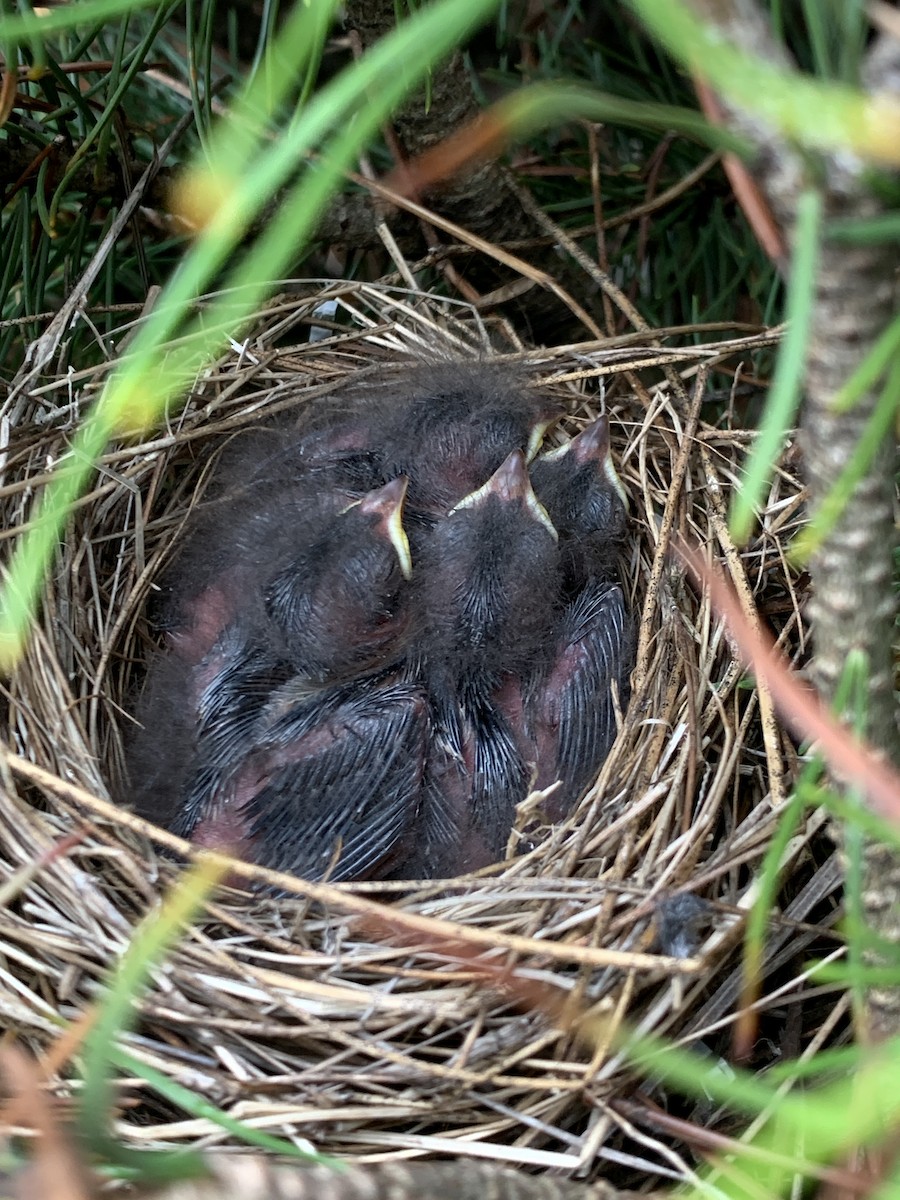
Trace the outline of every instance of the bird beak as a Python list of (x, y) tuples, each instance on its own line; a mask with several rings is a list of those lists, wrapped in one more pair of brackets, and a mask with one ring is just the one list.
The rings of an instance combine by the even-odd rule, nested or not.
[(539, 422), (532, 428), (529, 438), (525, 454), (526, 462), (531, 463), (535, 458), (547, 432), (557, 421), (558, 417), (554, 416)]
[(620, 497), (627, 511), (629, 507), (628, 496), (620, 480), (613, 464), (610, 452), (609, 429), (608, 421), (605, 416), (601, 416), (587, 426), (569, 442), (547, 453), (543, 458), (549, 461), (553, 461), (571, 453), (579, 465), (591, 462), (600, 465), (607, 481)]
[(407, 476), (402, 476), (364, 497), (358, 503), (361, 512), (377, 514), (383, 521), (385, 532), (396, 553), (404, 578), (410, 580), (412, 572), (412, 563), (409, 543), (403, 524), (403, 509), (409, 482)]
[(543, 524), (554, 539), (558, 541), (558, 534), (544, 507), (539, 502), (531, 486), (524, 454), (518, 449), (510, 455), (484, 485), (464, 498), (450, 510), (451, 514), (463, 509), (477, 507), (493, 496), (502, 503), (520, 503), (526, 506), (535, 520)]

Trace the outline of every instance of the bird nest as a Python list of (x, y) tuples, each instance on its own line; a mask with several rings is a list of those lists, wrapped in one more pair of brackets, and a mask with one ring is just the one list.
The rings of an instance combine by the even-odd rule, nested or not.
[[(794, 770), (794, 752), (759, 691), (750, 685), (723, 624), (668, 552), (674, 533), (687, 534), (724, 565), (749, 612), (754, 602), (794, 658), (803, 654), (802, 598), (782, 552), (802, 517), (802, 493), (790, 448), (776, 473), (753, 541), (739, 553), (728, 537), (726, 506), (752, 440), (740, 427), (740, 363), (773, 339), (762, 334), (671, 349), (674, 339), (642, 334), (551, 350), (523, 352), (458, 304), (360, 283), (289, 289), (270, 303), (247, 339), (201, 373), (184, 408), (144, 442), (112, 448), (68, 520), (24, 659), (5, 685), (7, 729), (0, 844), (6, 903), (0, 915), (0, 1007), (18, 1036), (45, 1057), (60, 1025), (94, 1004), (138, 925), (183, 871), (167, 840), (111, 804), (145, 664), (158, 642), (149, 599), (218, 456), (236, 432), (303, 405), (327, 405), (336, 387), (388, 362), (415, 361), (422, 353), (507, 358), (566, 404), (565, 437), (607, 407), (615, 462), (631, 503), (631, 529), (620, 571), (640, 632), (630, 706), (596, 785), (564, 823), (537, 830), (525, 803), (526, 850), (475, 876), (411, 888), (406, 884), (288, 885), (288, 892), (220, 890), (137, 999), (137, 1027), (123, 1038), (132, 1056), (252, 1125), (332, 1155), (363, 1161), (452, 1154), (595, 1175), (615, 1167), (621, 1179), (688, 1177), (689, 1160), (637, 1102), (639, 1078), (620, 1045), (628, 1027), (715, 1049), (728, 1037), (740, 984), (740, 923)], [(40, 387), (10, 435), (2, 500), (8, 547), (31, 519), (33, 498), (110, 367), (72, 371), (64, 354), (59, 376)], [(807, 926), (837, 886), (837, 873), (812, 821), (785, 851), (791, 880), (766, 945), (766, 966), (780, 990), (758, 1006), (775, 1021), (805, 987), (798, 957), (816, 933)], [(137, 1146), (237, 1145), (235, 1136), (204, 1116), (186, 1116), (139, 1077), (123, 1079), (116, 1135)], [(604, 1036), (585, 1039), (545, 1000), (552, 994), (604, 1015)], [(72, 1071), (58, 1062), (55, 1088), (67, 1095)], [(706, 903), (685, 908), (671, 898), (687, 893)]]

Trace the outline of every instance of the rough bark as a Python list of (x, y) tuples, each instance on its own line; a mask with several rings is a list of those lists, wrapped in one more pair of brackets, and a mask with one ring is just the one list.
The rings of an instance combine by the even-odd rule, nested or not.
[[(850, 650), (863, 650), (869, 663), (869, 738), (888, 753), (896, 752), (896, 735), (891, 647), (895, 606), (892, 588), (893, 505), (896, 458), (893, 438), (888, 438), (844, 507), (833, 530), (811, 560), (810, 567), (815, 586), (810, 612), (815, 647), (814, 668), (817, 685), (827, 697), (834, 697)], [(826, 241), (821, 249), (807, 367), (806, 399), (803, 422), (803, 445), (812, 512), (818, 508), (846, 466), (876, 406), (877, 391), (869, 392), (847, 413), (834, 412), (833, 398), (894, 315), (894, 264), (881, 246), (849, 246)], [(875, 215), (878, 210), (859, 178), (839, 168), (830, 170), (826, 198), (827, 216)]]
[[(809, 611), (814, 651), (814, 679), (822, 694), (833, 700), (849, 653), (857, 649), (865, 654), (869, 667), (867, 736), (894, 759), (898, 756), (892, 661), (895, 602), (892, 584), (894, 533), (893, 499), (896, 456), (893, 437), (884, 442), (868, 472), (851, 494), (835, 526), (809, 563), (814, 589)], [(893, 316), (893, 262), (882, 246), (849, 247), (827, 242), (822, 248), (809, 353), (803, 441), (811, 509), (815, 510), (838, 479), (876, 406), (877, 392), (868, 392), (850, 412), (835, 413), (831, 400)], [(864, 844), (864, 903), (868, 925), (891, 945), (900, 941), (900, 859), (887, 847), (867, 838)], [(827, 197), (828, 215), (873, 215), (878, 210), (858, 179), (841, 170), (831, 172)], [(878, 1041), (900, 1032), (900, 988), (871, 988), (868, 995), (869, 1033)]]
[(225, 1197), (240, 1196), (245, 1200), (418, 1200), (612, 1200), (625, 1195), (603, 1183), (590, 1185), (544, 1176), (536, 1177), (495, 1164), (464, 1160), (448, 1162), (397, 1164), (378, 1164), (334, 1170), (324, 1167), (276, 1166), (261, 1157), (219, 1157), (211, 1162), (212, 1177), (206, 1180), (181, 1183), (159, 1195), (157, 1200), (221, 1200)]

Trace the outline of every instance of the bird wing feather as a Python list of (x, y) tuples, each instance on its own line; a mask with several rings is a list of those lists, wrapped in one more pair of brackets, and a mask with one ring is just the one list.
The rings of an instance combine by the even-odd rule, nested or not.
[(260, 719), (272, 690), (284, 682), (287, 666), (236, 626), (228, 628), (203, 661), (192, 669), (188, 691), (194, 694), (185, 701), (193, 720), (194, 762), (185, 782), (182, 806), (174, 826), (174, 831), (190, 837), (195, 826), (207, 812), (215, 812), (224, 784), (252, 746)]
[(415, 687), (398, 684), (370, 691), (341, 689), (341, 698), (320, 707), (320, 720), (312, 720), (308, 704), (279, 718), (247, 765), (256, 777), (238, 787), (250, 792), (245, 804), (253, 838), (260, 847), (259, 857), (276, 868), (313, 878), (321, 877), (338, 854), (330, 878), (335, 880), (364, 878), (392, 857), (402, 837), (414, 821), (421, 793), (425, 736), (424, 699)]
[(618, 585), (600, 584), (582, 593), (569, 609), (563, 621), (560, 650), (531, 707), (537, 742), (545, 756), (550, 743), (554, 763), (539, 763), (539, 773), (544, 784), (558, 778), (563, 781), (551, 818), (560, 819), (594, 778), (609, 751), (617, 731), (613, 689), (615, 684), (622, 705), (626, 702), (627, 666), (630, 660), (630, 630), (622, 592)]

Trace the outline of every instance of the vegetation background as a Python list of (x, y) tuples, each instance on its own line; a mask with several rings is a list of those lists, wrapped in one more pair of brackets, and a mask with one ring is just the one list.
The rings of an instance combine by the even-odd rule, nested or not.
[[(386, 280), (463, 297), (534, 344), (557, 344), (637, 329), (692, 342), (791, 321), (777, 358), (762, 349), (736, 380), (717, 380), (707, 405), (736, 406), (759, 449), (732, 526), (744, 531), (805, 394), (802, 422), (812, 518), (795, 566), (809, 569), (815, 582), (813, 674), (821, 692), (886, 759), (898, 758), (892, 644), (896, 608), (894, 431), (900, 394), (900, 322), (895, 309), (900, 231), (900, 16), (895, 5), (841, 0), (600, 0), (579, 4), (448, 0), (432, 7), (321, 0), (288, 8), (273, 0), (141, 4), (120, 0), (81, 0), (49, 9), (4, 7), (0, 27), (4, 70), (0, 95), (0, 367), (4, 428), (21, 421), (40, 382), (106, 353), (118, 367), (73, 440), (72, 460), (59, 465), (4, 574), (0, 651), (7, 666), (16, 663), (62, 522), (108, 440), (149, 429), (178, 404), (203, 361), (244, 330), (279, 278)], [(900, 1196), (896, 1143), (897, 1098), (878, 1111), (850, 1103), (863, 1087), (887, 1096), (900, 1053), (899, 830), (866, 817), (878, 760), (869, 758), (848, 793), (809, 774), (797, 788), (801, 803), (831, 804), (846, 823), (851, 947), (846, 985), (855, 997), (855, 1049), (804, 1068), (816, 1085), (803, 1112), (785, 1100), (780, 1119), (813, 1164), (832, 1156), (838, 1121), (849, 1165), (859, 1146), (878, 1147), (855, 1189)], [(746, 1079), (714, 1086), (701, 1066), (672, 1058), (670, 1074), (691, 1090), (715, 1086), (738, 1113), (770, 1110), (776, 1091), (754, 1092)], [(180, 928), (181, 909), (135, 946), (137, 966), (122, 975), (125, 998)], [(127, 1005), (111, 1003), (91, 1069), (100, 1095)], [(780, 1145), (767, 1144), (767, 1195), (802, 1186), (796, 1159), (776, 1167)], [(125, 314), (147, 315), (120, 363), (115, 337)], [(777, 872), (776, 846), (761, 893), (770, 896)], [(95, 1156), (113, 1162), (118, 1152), (101, 1138)], [(871, 1039), (884, 1048), (877, 1064), (864, 1057)], [(897, 821), (897, 809), (882, 803), (876, 815)]]

